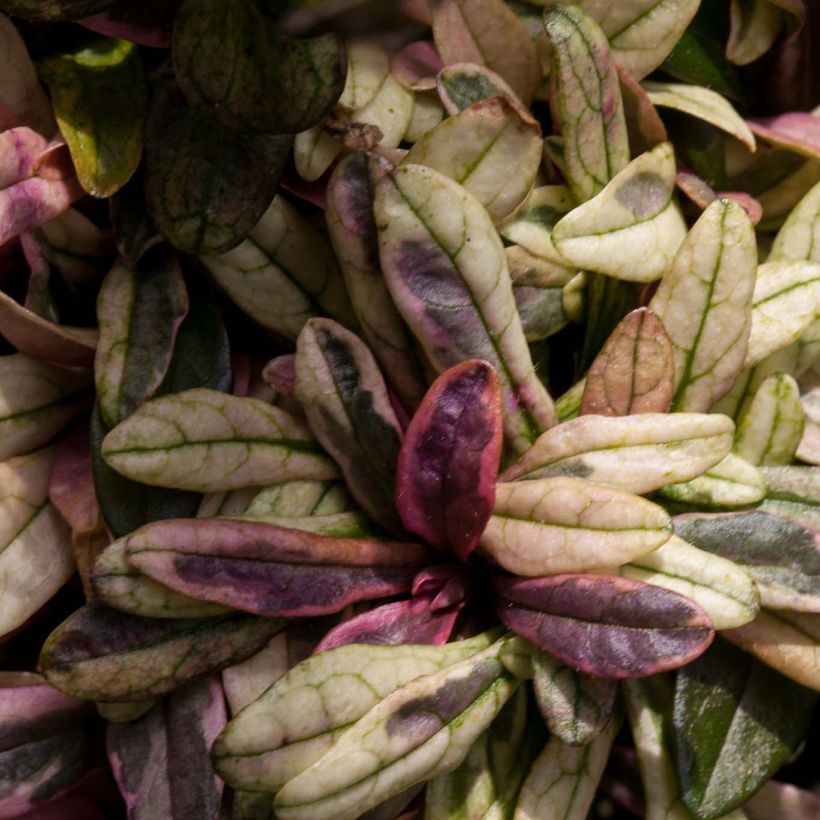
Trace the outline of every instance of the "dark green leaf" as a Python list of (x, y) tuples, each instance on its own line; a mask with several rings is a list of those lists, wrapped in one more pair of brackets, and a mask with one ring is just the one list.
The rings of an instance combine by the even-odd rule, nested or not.
[(663, 63), (661, 69), (677, 79), (696, 85), (705, 86), (731, 98), (738, 99), (742, 97), (742, 90), (734, 68), (725, 61), (721, 47), (718, 43), (702, 33), (691, 28), (684, 33), (671, 53)]

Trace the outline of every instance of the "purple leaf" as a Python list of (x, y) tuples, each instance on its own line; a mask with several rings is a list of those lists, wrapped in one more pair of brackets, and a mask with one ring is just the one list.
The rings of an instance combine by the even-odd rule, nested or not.
[(227, 723), (227, 718), (222, 689), (218, 676), (192, 683), (176, 691), (141, 718), (125, 724), (109, 723), (107, 737), (108, 752), (112, 770), (132, 820), (147, 820), (160, 817), (164, 820), (218, 820), (224, 782), (216, 775), (210, 760), (210, 746)]
[(429, 41), (417, 41), (409, 43), (391, 57), (391, 71), (395, 79), (405, 87), (416, 91), (431, 90), (436, 87), (436, 76), (443, 66), (441, 58), (434, 44)]
[(493, 509), (496, 481), (502, 445), (501, 389), (496, 372), (489, 363), (475, 358), (448, 369), (431, 386), (411, 422), (399, 455), (396, 490), (397, 504), (405, 527), (439, 548), (452, 549), (465, 561), (476, 547)]
[(288, 397), (293, 396), (296, 378), (295, 371), (295, 354), (283, 354), (272, 359), (263, 367), (262, 378), (276, 390), (276, 392)]
[(418, 568), (430, 561), (429, 551), (422, 545), (319, 535), (260, 522), (212, 519), (179, 519), (148, 524), (129, 537), (127, 543), (128, 561), (142, 572), (174, 590), (199, 599), (266, 616), (310, 616), (337, 612), (352, 602), (384, 597), (408, 591)]
[(709, 646), (714, 637), (712, 620), (698, 605), (681, 595), (659, 587), (620, 577), (589, 574), (565, 574), (535, 579), (497, 578), (495, 584), (501, 597), (496, 606), (497, 613), (505, 624), (572, 668), (593, 676), (619, 679), (641, 677), (681, 666), (698, 656)]
[(778, 146), (812, 158), (820, 158), (820, 118), (810, 113), (797, 111), (785, 113), (772, 117), (749, 119), (747, 122), (754, 134)]

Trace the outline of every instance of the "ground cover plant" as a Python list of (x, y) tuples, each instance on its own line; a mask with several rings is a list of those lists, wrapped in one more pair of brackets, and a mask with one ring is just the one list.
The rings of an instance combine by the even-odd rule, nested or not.
[(258, 820), (644, 817), (654, 820), (820, 817), (817, 700), (820, 689), (820, 116), (819, 11), (800, 0), (578, 0), (400, 0), (197, 0), (136, 4), (119, 0), (0, 0), (0, 808), (0, 819)]

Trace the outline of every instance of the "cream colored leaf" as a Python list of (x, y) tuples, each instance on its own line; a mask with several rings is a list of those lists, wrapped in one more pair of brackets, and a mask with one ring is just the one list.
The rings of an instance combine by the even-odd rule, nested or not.
[(816, 183), (803, 197), (791, 212), (775, 238), (767, 261), (799, 261), (820, 262), (820, 183)]
[(384, 49), (371, 42), (360, 40), (354, 40), (346, 43), (347, 71), (344, 89), (337, 105), (351, 112), (358, 111), (371, 102), (381, 88), (390, 69), (390, 59)]
[(318, 180), (332, 164), (343, 148), (343, 143), (340, 139), (325, 132), (320, 124), (295, 135), (293, 149), (294, 166), (299, 176), (306, 181), (311, 182)]
[(772, 0), (731, 0), (730, 13), (730, 33), (726, 48), (726, 59), (737, 65), (746, 65), (758, 59), (770, 49), (779, 35), (783, 25), (782, 12)]
[(756, 467), (744, 459), (733, 453), (729, 453), (722, 461), (699, 476), (685, 483), (669, 485), (661, 490), (660, 494), (665, 498), (687, 504), (711, 507), (728, 507), (745, 506), (761, 502), (766, 495), (767, 485), (765, 478)]

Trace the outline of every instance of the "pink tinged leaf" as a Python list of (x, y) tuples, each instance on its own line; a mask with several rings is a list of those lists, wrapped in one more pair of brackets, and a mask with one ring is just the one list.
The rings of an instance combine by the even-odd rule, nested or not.
[(380, 598), (407, 592), (419, 567), (430, 562), (430, 550), (416, 544), (326, 536), (260, 522), (211, 519), (179, 519), (149, 523), (128, 537), (126, 547), (129, 561), (135, 568), (166, 586), (197, 599), (219, 603), (239, 610), (267, 616), (311, 616), (337, 612), (353, 602)]
[(0, 133), (0, 188), (6, 188), (21, 180), (34, 176), (36, 172), (35, 168), (39, 158), (48, 145), (48, 140), (32, 129), (27, 127), (16, 127)]
[(433, 612), (463, 603), (469, 593), (469, 579), (467, 574), (459, 565), (438, 565), (426, 568), (417, 574), (413, 581), (412, 594), (414, 598), (428, 598)]
[(395, 79), (405, 87), (415, 91), (430, 90), (436, 87), (436, 76), (443, 66), (443, 62), (434, 44), (429, 41), (416, 41), (405, 46), (391, 57), (391, 71)]
[(210, 760), (211, 745), (228, 721), (222, 690), (218, 676), (208, 679), (191, 683), (177, 690), (142, 717), (129, 723), (109, 723), (107, 735), (108, 754), (113, 773), (131, 818), (162, 818), (166, 820), (218, 820), (224, 783), (216, 774)]
[(0, 191), (0, 245), (24, 232), (40, 226), (56, 217), (82, 196), (84, 192), (75, 177), (67, 179), (50, 180), (32, 176)]
[(312, 204), (323, 210), (326, 204), (326, 194), (327, 180), (329, 172), (316, 181), (310, 182), (304, 180), (294, 171), (287, 171), (280, 182), (281, 187), (299, 198)]
[(643, 86), (620, 66), (616, 66), (619, 80), (630, 147), (633, 157), (645, 152), (668, 139), (668, 134), (661, 118)]
[(617, 326), (592, 364), (587, 375), (580, 413), (616, 416), (654, 412), (666, 413), (670, 407), (674, 389), (674, 366), (671, 342), (659, 318), (649, 308), (643, 307), (629, 313)]
[(50, 141), (35, 163), (33, 171), (35, 175), (44, 179), (50, 180), (67, 179), (75, 176), (75, 170), (69, 149), (65, 141), (60, 135)]
[(690, 172), (681, 170), (677, 173), (675, 183), (679, 190), (683, 193), (696, 205), (703, 210), (717, 199), (732, 199), (743, 207), (754, 226), (759, 222), (763, 214), (763, 208), (759, 201), (750, 195), (742, 191), (716, 192), (701, 178)]
[(746, 121), (755, 135), (777, 146), (811, 158), (820, 158), (820, 118), (810, 113), (804, 112), (788, 112), (777, 116), (751, 119)]
[(620, 577), (588, 574), (565, 574), (536, 579), (496, 578), (495, 585), (500, 596), (495, 609), (503, 623), (567, 665), (592, 676), (621, 679), (641, 677), (682, 666), (700, 655), (711, 643), (714, 637), (713, 623), (704, 610), (684, 596), (659, 587)]
[(495, 370), (488, 362), (471, 358), (445, 371), (431, 386), (411, 422), (399, 455), (396, 491), (397, 504), (405, 527), (437, 547), (455, 551), (465, 562), (476, 547), (492, 511), (495, 498), (495, 485), (502, 445), (501, 388)]
[(264, 366), (261, 377), (279, 393), (289, 397), (294, 395), (296, 377), (295, 372), (295, 354), (283, 354), (272, 359)]
[(116, 19), (107, 11), (78, 20), (78, 23), (91, 31), (111, 38), (130, 41), (139, 45), (151, 48), (170, 48), (172, 39), (170, 27), (140, 23), (131, 23)]

